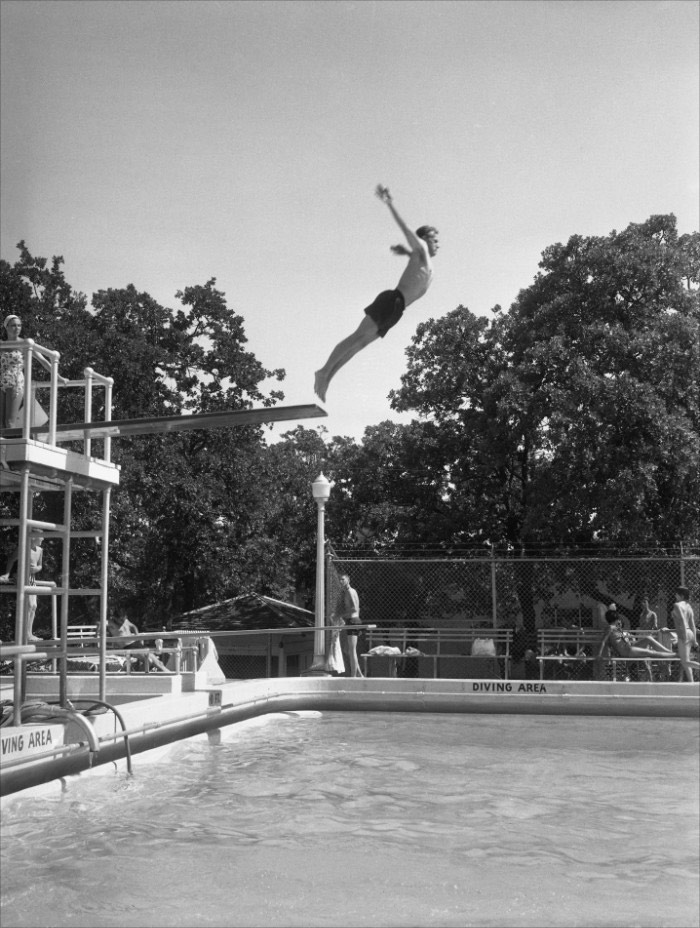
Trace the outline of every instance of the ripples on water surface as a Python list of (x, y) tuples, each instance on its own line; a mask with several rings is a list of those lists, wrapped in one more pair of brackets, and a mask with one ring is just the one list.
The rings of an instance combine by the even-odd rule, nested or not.
[(228, 727), (217, 745), (203, 737), (133, 758), (134, 778), (110, 766), (72, 780), (61, 795), (54, 784), (7, 798), (2, 805), (1, 892), (3, 928), (18, 926), (339, 926), (693, 926), (698, 925), (698, 724), (690, 720), (433, 714), (289, 713)]

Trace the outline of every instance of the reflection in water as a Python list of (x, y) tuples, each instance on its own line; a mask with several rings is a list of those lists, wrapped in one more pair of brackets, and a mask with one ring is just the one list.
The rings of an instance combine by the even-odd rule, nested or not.
[(203, 737), (134, 759), (134, 777), (106, 768), (72, 780), (63, 794), (53, 785), (6, 798), (2, 812), (2, 927), (23, 926), (366, 926), (666, 925), (687, 928), (698, 924), (698, 724), (689, 720), (434, 714), (289, 713), (228, 727), (219, 741)]

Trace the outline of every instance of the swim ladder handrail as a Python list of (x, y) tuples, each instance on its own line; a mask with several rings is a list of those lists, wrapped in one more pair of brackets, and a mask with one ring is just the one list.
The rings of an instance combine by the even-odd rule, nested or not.
[(29, 702), (22, 705), (22, 717), (30, 716), (34, 718), (38, 716), (49, 720), (54, 718), (59, 719), (67, 719), (77, 724), (86, 734), (90, 750), (94, 754), (99, 753), (100, 746), (98, 737), (93, 727), (87, 719), (75, 710), (40, 702), (34, 703)]

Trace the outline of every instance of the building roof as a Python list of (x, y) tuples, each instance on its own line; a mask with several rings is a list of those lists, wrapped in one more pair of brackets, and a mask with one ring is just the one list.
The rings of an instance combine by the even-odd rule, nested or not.
[(219, 631), (276, 628), (313, 627), (315, 618), (313, 613), (298, 606), (256, 593), (245, 594), (182, 614), (173, 619), (172, 630), (196, 630)]

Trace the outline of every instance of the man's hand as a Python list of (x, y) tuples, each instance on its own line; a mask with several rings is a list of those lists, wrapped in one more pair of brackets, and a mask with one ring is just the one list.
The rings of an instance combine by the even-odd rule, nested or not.
[(390, 203), (392, 199), (388, 188), (379, 184), (376, 188), (375, 193), (377, 197), (385, 203)]

